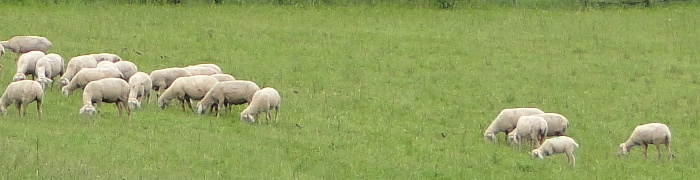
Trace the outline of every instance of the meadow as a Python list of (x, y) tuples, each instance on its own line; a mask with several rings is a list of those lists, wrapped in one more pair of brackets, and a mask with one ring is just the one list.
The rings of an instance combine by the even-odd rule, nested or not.
[[(182, 111), (176, 103), (162, 110), (155, 105), (155, 98), (128, 117), (118, 117), (115, 105), (105, 104), (97, 117), (88, 118), (78, 115), (82, 93), (78, 92), (67, 98), (62, 96), (57, 85), (46, 93), (42, 119), (37, 118), (35, 106), (31, 104), (27, 117), (19, 117), (13, 106), (0, 121), (0, 177), (5, 179), (409, 179), (689, 179), (698, 175), (698, 129), (700, 77), (699, 5), (693, 2), (668, 4), (651, 7), (561, 8), (494, 6), (451, 9), (374, 6), (319, 6), (219, 5), (64, 4), (0, 5), (0, 40), (17, 35), (41, 35), (53, 41), (53, 51), (67, 59), (81, 54), (111, 52), (136, 63), (147, 74), (156, 69), (200, 63), (215, 63), (237, 78), (276, 88), (283, 98), (279, 124), (250, 124), (239, 121), (238, 114), (245, 106), (238, 106), (220, 118)], [(563, 154), (541, 159), (531, 159), (528, 147), (521, 148), (508, 146), (500, 133), (497, 143), (485, 143), (482, 133), (502, 108), (535, 107), (567, 116), (572, 123), (569, 133), (581, 146), (576, 150), (577, 166), (569, 167)], [(628, 156), (617, 158), (617, 146), (626, 140), (634, 127), (648, 122), (664, 122), (673, 130), (673, 159), (656, 159), (656, 149), (650, 146), (650, 158), (645, 160), (638, 146)], [(0, 75), (2, 90), (10, 82), (16, 68), (15, 55), (8, 52), (0, 62), (5, 68)]]

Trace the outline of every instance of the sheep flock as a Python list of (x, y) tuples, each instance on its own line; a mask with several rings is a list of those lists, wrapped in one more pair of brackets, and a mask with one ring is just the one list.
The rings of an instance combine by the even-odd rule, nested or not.
[[(129, 117), (133, 111), (140, 109), (152, 102), (157, 102), (158, 107), (165, 108), (172, 99), (177, 99), (185, 112), (196, 112), (192, 104), (203, 99), (205, 95), (212, 94), (204, 107), (199, 107), (200, 111), (195, 114), (203, 114), (202, 110), (211, 108), (217, 111), (216, 116), (220, 116), (219, 107), (229, 107), (233, 105), (247, 105), (252, 106), (245, 112), (231, 116), (246, 122), (259, 122), (246, 118), (259, 112), (267, 112), (269, 108), (279, 111), (281, 98), (275, 90), (272, 97), (258, 98), (252, 98), (260, 88), (253, 81), (238, 80), (229, 74), (225, 74), (218, 65), (210, 63), (195, 64), (184, 67), (165, 67), (148, 73), (140, 72), (136, 62), (126, 60), (116, 54), (104, 52), (82, 54), (72, 57), (66, 63), (62, 55), (54, 53), (49, 53), (53, 45), (47, 38), (38, 36), (16, 36), (0, 43), (0, 60), (7, 50), (18, 55), (15, 61), (17, 65), (16, 74), (12, 77), (13, 82), (7, 86), (0, 100), (0, 113), (6, 114), (8, 107), (14, 105), (21, 116), (25, 116), (28, 104), (36, 101), (38, 114), (40, 119), (44, 93), (61, 93), (67, 98), (77, 90), (82, 90), (83, 105), (75, 104), (76, 113), (89, 117), (100, 113), (101, 103), (114, 103), (119, 111), (119, 117), (124, 110)], [(151, 90), (156, 92), (156, 100), (151, 101)], [(53, 86), (60, 86), (60, 92), (55, 92)], [(257, 107), (262, 104), (270, 104), (270, 107)], [(60, 83), (53, 84), (57, 76)], [(234, 91), (217, 87), (233, 88)], [(262, 92), (266, 92), (273, 88), (268, 87)], [(0, 71), (5, 67), (0, 65)], [(271, 118), (268, 114), (268, 124)], [(222, 86), (216, 85), (222, 82)]]

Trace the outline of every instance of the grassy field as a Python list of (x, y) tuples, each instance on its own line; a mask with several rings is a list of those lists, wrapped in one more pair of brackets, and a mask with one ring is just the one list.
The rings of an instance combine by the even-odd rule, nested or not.
[[(0, 40), (16, 35), (42, 35), (53, 41), (54, 51), (67, 59), (76, 55), (100, 52), (112, 52), (139, 65), (140, 70), (148, 73), (156, 69), (200, 63), (216, 63), (235, 77), (278, 89), (283, 97), (280, 125), (249, 125), (238, 120), (238, 114), (245, 106), (234, 107), (235, 113), (218, 117), (182, 112), (176, 104), (162, 110), (155, 106), (155, 99), (128, 117), (118, 118), (114, 105), (104, 105), (99, 117), (87, 118), (78, 115), (82, 93), (77, 92), (66, 99), (56, 87), (45, 95), (44, 118), (39, 120), (33, 103), (26, 117), (20, 118), (13, 107), (0, 122), (0, 177), (4, 179), (208, 179), (329, 179), (514, 179), (688, 179), (698, 175), (698, 129), (700, 77), (699, 5), (682, 3), (648, 8), (594, 8), (585, 10), (521, 8), (515, 7), (467, 8), (451, 10), (357, 6), (343, 7), (306, 7), (258, 5), (240, 6), (66, 5), (0, 6), (3, 24), (0, 28)], [(500, 134), (498, 143), (485, 143), (482, 136), (484, 130), (502, 108), (535, 107), (567, 116), (572, 124), (569, 134), (582, 146), (576, 151), (577, 167), (566, 166), (566, 155), (557, 155), (541, 160), (530, 158), (528, 148), (508, 147)], [(628, 157), (616, 158), (617, 146), (626, 140), (635, 126), (648, 122), (666, 122), (674, 132), (673, 149), (677, 158), (656, 160), (656, 148), (650, 148), (650, 159), (645, 160), (637, 146)], [(0, 61), (5, 67), (0, 76), (3, 89), (11, 80), (16, 68), (15, 55), (9, 53)]]

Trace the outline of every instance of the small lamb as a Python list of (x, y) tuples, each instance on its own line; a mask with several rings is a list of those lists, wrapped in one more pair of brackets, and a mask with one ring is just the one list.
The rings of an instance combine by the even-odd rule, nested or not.
[(216, 74), (212, 75), (209, 75), (215, 78), (220, 82), (227, 81), (232, 81), (236, 80), (232, 75), (226, 74)]
[(43, 100), (43, 91), (41, 86), (38, 82), (30, 80), (20, 80), (22, 81), (13, 82), (8, 85), (5, 91), (0, 99), (0, 111), (4, 116), (7, 112), (7, 107), (14, 104), (16, 107), (20, 116), (25, 116), (27, 111), (27, 107), (29, 103), (36, 101), (37, 105), (38, 117), (41, 118), (42, 112), (41, 107)]
[(574, 150), (580, 146), (574, 141), (576, 140), (566, 136), (560, 136), (552, 138), (546, 140), (536, 149), (532, 150), (532, 154), (533, 158), (537, 158), (544, 159), (545, 156), (549, 156), (555, 154), (562, 153), (566, 153), (568, 159), (568, 163), (573, 166), (575, 165), (575, 161)]
[(37, 77), (35, 69), (36, 69), (36, 65), (38, 60), (44, 56), (45, 56), (44, 52), (40, 51), (31, 51), (21, 55), (18, 59), (17, 64), (17, 68), (16, 73), (13, 78), (13, 81), (25, 80), (26, 79), (26, 75), (32, 75), (33, 79)]
[(129, 108), (132, 109), (137, 109), (141, 107), (141, 103), (144, 99), (150, 102), (150, 91), (152, 87), (152, 83), (149, 75), (143, 72), (138, 72), (131, 76), (128, 82), (130, 87), (130, 91), (128, 100)]
[(98, 110), (94, 107), (100, 108), (102, 102), (109, 103), (115, 103), (118, 109), (120, 118), (122, 115), (122, 110), (126, 109), (128, 116), (131, 113), (129, 108), (127, 107), (126, 102), (128, 98), (129, 90), (129, 86), (126, 81), (120, 78), (105, 78), (99, 80), (93, 81), (87, 84), (85, 87), (83, 95), (83, 107), (79, 110), (79, 114), (91, 116), (95, 114)]
[(203, 114), (207, 112), (209, 108), (214, 108), (217, 112), (217, 117), (221, 116), (220, 115), (221, 107), (229, 104), (238, 105), (247, 103), (251, 102), (255, 93), (260, 89), (258, 85), (253, 82), (249, 81), (235, 80), (237, 81), (230, 81), (220, 82), (216, 83), (202, 99), (201, 101), (197, 103), (197, 111), (199, 114)]
[(158, 99), (158, 105), (163, 109), (167, 106), (172, 99), (177, 98), (181, 103), (184, 112), (185, 110), (185, 102), (190, 109), (194, 111), (191, 104), (191, 100), (201, 100), (212, 87), (218, 82), (215, 78), (210, 76), (196, 75), (197, 76), (183, 77), (177, 78), (172, 84)]
[[(38, 60), (36, 65), (37, 81), (41, 84), (43, 89), (46, 89), (49, 83), (53, 84), (55, 77), (63, 75), (64, 71), (64, 60), (61, 56), (57, 54), (52, 53), (43, 57)], [(51, 86), (52, 88), (53, 90), (53, 86)]]
[(160, 94), (164, 93), (165, 90), (168, 89), (175, 80), (180, 77), (187, 77), (192, 76), (188, 71), (183, 68), (168, 68), (164, 69), (161, 69), (152, 71), (150, 75), (150, 79), (152, 80), (153, 87), (152, 87), (154, 91), (156, 91), (157, 98), (159, 98)]
[(522, 116), (529, 115), (545, 113), (543, 111), (537, 108), (512, 108), (510, 109), (503, 109), (499, 114), (492, 122), (488, 127), (484, 133), (484, 137), (486, 141), (495, 141), (497, 134), (501, 132), (505, 132), (506, 136), (505, 137), (507, 141), (507, 134), (514, 130), (517, 124), (518, 119)]
[(531, 140), (536, 142), (535, 147), (539, 146), (544, 140), (548, 130), (548, 125), (544, 118), (539, 116), (529, 115), (527, 116), (521, 116), (518, 121), (516, 128), (510, 133), (515, 135), (509, 134), (509, 138), (512, 136), (514, 142), (520, 145), (523, 140)]
[(240, 113), (241, 120), (252, 123), (257, 122), (259, 113), (266, 112), (267, 121), (270, 122), (271, 116), (269, 111), (273, 109), (275, 110), (275, 123), (278, 124), (278, 116), (281, 102), (281, 98), (279, 94), (275, 89), (268, 87), (262, 89), (257, 91), (253, 96), (253, 98), (249, 106)]
[(84, 68), (78, 72), (72, 80), (67, 85), (62, 88), (62, 93), (67, 97), (69, 97), (75, 89), (79, 89), (85, 87), (89, 82), (98, 80), (106, 78), (122, 78), (123, 80), (123, 75), (118, 70), (110, 68)]
[(642, 151), (645, 157), (648, 158), (647, 153), (649, 144), (652, 144), (656, 146), (658, 154), (658, 159), (662, 156), (660, 148), (661, 144), (665, 145), (669, 156), (669, 158), (673, 157), (670, 146), (671, 138), (671, 132), (667, 125), (660, 123), (650, 123), (646, 124), (640, 125), (635, 128), (628, 140), (620, 145), (618, 151), (618, 156), (623, 155), (627, 155), (633, 146), (642, 146)]
[(46, 54), (52, 48), (52, 44), (47, 38), (38, 36), (15, 36), (6, 41), (1, 41), (0, 43), (4, 48), (9, 50), (18, 55), (18, 56), (23, 53), (26, 53), (30, 51), (41, 51)]
[(66, 69), (64, 73), (61, 77), (60, 79), (61, 87), (68, 85), (69, 82), (81, 69), (86, 68), (96, 68), (97, 64), (97, 63), (94, 57), (90, 55), (80, 55), (82, 56), (77, 56), (70, 59), (66, 67)]

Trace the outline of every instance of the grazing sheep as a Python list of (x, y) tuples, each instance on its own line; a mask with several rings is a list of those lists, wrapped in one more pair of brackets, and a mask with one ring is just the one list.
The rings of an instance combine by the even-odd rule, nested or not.
[(96, 68), (97, 64), (97, 63), (94, 57), (90, 55), (80, 55), (82, 56), (77, 56), (70, 59), (66, 67), (66, 69), (63, 75), (60, 79), (61, 87), (68, 85), (69, 81), (83, 68)]
[(0, 45), (18, 55), (32, 51), (42, 51), (45, 55), (51, 49), (52, 43), (48, 39), (44, 37), (34, 36), (14, 36), (8, 40), (0, 42)]
[(94, 81), (88, 83), (85, 87), (83, 95), (83, 107), (80, 107), (79, 114), (84, 115), (94, 115), (98, 110), (94, 107), (101, 108), (101, 103), (115, 103), (118, 109), (120, 118), (122, 115), (122, 109), (126, 109), (127, 115), (130, 115), (130, 110), (126, 104), (129, 95), (129, 86), (126, 81), (120, 78), (106, 78)]
[(223, 73), (221, 69), (218, 65), (209, 63), (204, 63), (206, 64), (200, 64), (192, 65), (190, 66), (206, 67), (214, 69), (217, 73)]
[(514, 134), (513, 138), (514, 142), (520, 144), (524, 140), (532, 140), (536, 143), (535, 147), (539, 146), (544, 140), (548, 130), (547, 121), (546, 123), (545, 119), (539, 116), (527, 115), (529, 116), (521, 116), (517, 122), (516, 128), (509, 134), (509, 138), (511, 135), (510, 134)]
[(177, 78), (172, 84), (158, 99), (158, 104), (163, 110), (173, 98), (177, 98), (182, 104), (183, 111), (185, 111), (185, 104), (186, 102), (190, 109), (194, 111), (191, 104), (191, 100), (201, 100), (211, 88), (215, 84), (219, 82), (215, 78), (210, 76), (196, 75), (198, 76), (183, 77)]
[(36, 67), (37, 61), (44, 56), (45, 56), (44, 52), (38, 51), (31, 51), (26, 53), (25, 53), (20, 56), (17, 62), (17, 69), (16, 73), (13, 78), (13, 81), (25, 80), (26, 79), (26, 75), (32, 75), (33, 80), (37, 76), (35, 71)]
[(37, 105), (38, 117), (41, 118), (42, 113), (41, 109), (41, 105), (43, 101), (43, 91), (40, 84), (38, 82), (30, 80), (23, 80), (21, 81), (13, 82), (8, 85), (5, 91), (0, 99), (0, 111), (4, 116), (7, 112), (7, 107), (14, 104), (20, 116), (25, 116), (27, 111), (27, 107), (29, 103), (36, 101)]
[(268, 87), (262, 89), (257, 91), (253, 96), (252, 100), (248, 107), (242, 111), (240, 115), (241, 119), (247, 122), (254, 123), (258, 118), (259, 113), (266, 112), (267, 121), (270, 122), (271, 116), (269, 111), (273, 109), (275, 110), (275, 124), (279, 123), (277, 122), (281, 102), (281, 98), (279, 94), (275, 89)]
[(138, 69), (136, 65), (132, 62), (128, 61), (122, 61), (124, 60), (114, 63), (118, 69), (123, 75), (125, 80), (129, 80), (131, 76), (138, 72)]
[(544, 141), (542, 145), (541, 145), (536, 149), (532, 150), (532, 154), (533, 158), (537, 158), (544, 159), (545, 156), (549, 156), (555, 154), (566, 153), (568, 159), (568, 163), (573, 166), (575, 165), (575, 161), (574, 150), (580, 146), (572, 138), (565, 136), (559, 136), (557, 137), (551, 138)]
[(74, 90), (85, 87), (89, 82), (98, 80), (106, 78), (123, 78), (123, 76), (118, 70), (110, 68), (84, 68), (80, 70), (68, 84), (68, 85), (63, 87), (62, 90), (63, 94), (67, 97), (71, 95)]
[(251, 102), (255, 93), (260, 89), (258, 85), (250, 81), (246, 81), (237, 80), (233, 81), (228, 81), (216, 83), (202, 99), (197, 105), (197, 111), (199, 114), (203, 114), (207, 112), (209, 108), (213, 108), (217, 110), (217, 117), (221, 116), (220, 115), (221, 107), (229, 104), (238, 105)]
[(137, 72), (129, 78), (128, 84), (129, 82), (130, 91), (128, 100), (129, 108), (132, 109), (137, 109), (141, 107), (141, 102), (145, 99), (150, 103), (150, 91), (152, 87), (152, 83), (149, 75), (143, 72)]
[(554, 113), (544, 113), (542, 114), (535, 114), (532, 116), (537, 116), (542, 117), (546, 120), (548, 128), (547, 136), (566, 136), (566, 133), (569, 126), (569, 122), (567, 118), (560, 114)]
[(232, 81), (236, 80), (232, 75), (226, 74), (216, 74), (212, 75), (209, 75), (215, 78), (220, 82), (227, 81)]
[(96, 62), (106, 61), (115, 62), (123, 60), (118, 55), (109, 53), (98, 53), (94, 54), (89, 54), (95, 58)]
[(487, 128), (484, 134), (484, 138), (488, 141), (495, 141), (497, 134), (501, 132), (505, 132), (506, 136), (505, 138), (507, 139), (507, 134), (511, 132), (516, 127), (518, 119), (522, 116), (529, 115), (545, 113), (541, 110), (536, 108), (511, 108), (509, 109), (503, 109)]
[(208, 67), (196, 66), (189, 66), (184, 68), (186, 70), (192, 75), (209, 75), (218, 74), (218, 72), (214, 69)]
[(658, 154), (658, 159), (662, 156), (660, 148), (661, 144), (665, 145), (668, 152), (669, 158), (673, 156), (670, 146), (671, 138), (671, 132), (667, 125), (660, 123), (649, 123), (647, 124), (640, 125), (635, 128), (628, 140), (620, 145), (618, 151), (618, 155), (624, 155), (628, 154), (632, 147), (637, 146), (642, 146), (642, 151), (645, 157), (648, 158), (647, 153), (649, 143), (656, 146)]
[(161, 69), (152, 71), (150, 75), (150, 79), (152, 80), (153, 86), (153, 90), (156, 91), (157, 98), (167, 89), (168, 89), (175, 80), (180, 77), (188, 77), (192, 75), (189, 72), (183, 68), (167, 68), (165, 69)]
[(61, 56), (57, 54), (51, 53), (41, 58), (37, 61), (36, 68), (36, 72), (38, 76), (37, 81), (41, 84), (43, 89), (47, 89), (46, 88), (50, 82), (53, 86), (53, 83), (55, 77), (63, 75), (64, 71), (64, 60)]

